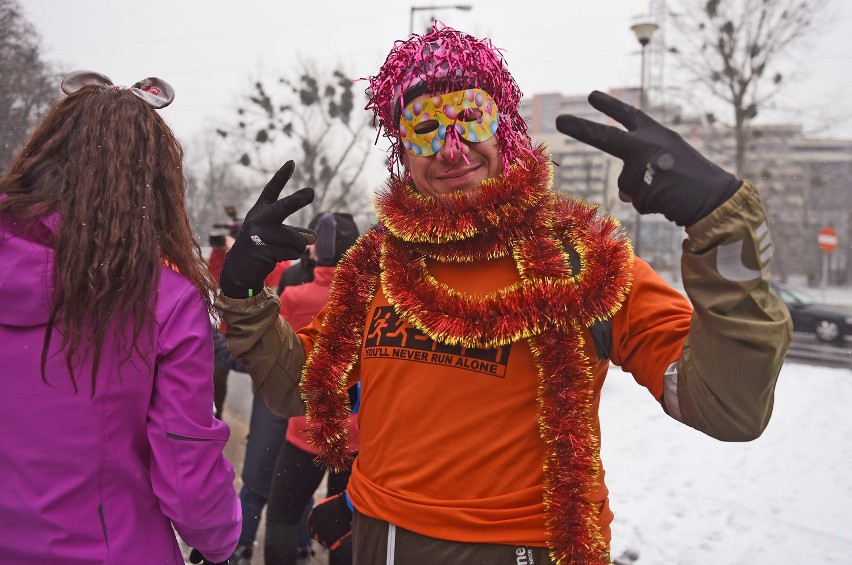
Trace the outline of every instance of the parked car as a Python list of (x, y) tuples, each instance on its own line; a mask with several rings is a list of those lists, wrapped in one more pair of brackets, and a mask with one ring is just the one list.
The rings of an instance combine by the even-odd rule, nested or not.
[(791, 315), (794, 331), (813, 333), (817, 339), (823, 342), (843, 342), (845, 337), (852, 334), (852, 308), (844, 306), (821, 304), (804, 292), (781, 283), (772, 282), (771, 286), (784, 302)]

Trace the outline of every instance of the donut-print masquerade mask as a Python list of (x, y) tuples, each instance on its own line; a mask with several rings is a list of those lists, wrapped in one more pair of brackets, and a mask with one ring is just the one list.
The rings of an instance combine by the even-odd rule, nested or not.
[(411, 154), (417, 156), (430, 156), (439, 152), (449, 138), (452, 150), (461, 145), (459, 138), (475, 143), (482, 142), (490, 138), (496, 133), (499, 121), (497, 105), (489, 94), (482, 89), (472, 88), (434, 96), (409, 103), (404, 109), (400, 117), (399, 130), (403, 146)]

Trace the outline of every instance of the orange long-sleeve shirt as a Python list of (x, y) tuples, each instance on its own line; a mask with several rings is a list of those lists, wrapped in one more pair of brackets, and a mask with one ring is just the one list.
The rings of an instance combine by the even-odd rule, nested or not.
[[(527, 340), (492, 350), (468, 350), (436, 343), (398, 317), (379, 288), (368, 313), (360, 359), (350, 378), (361, 380), (360, 449), (349, 484), (349, 494), (358, 511), (425, 535), (448, 540), (541, 546), (546, 546), (543, 497), (543, 464), (546, 448), (539, 436), (537, 417), (538, 372)], [(629, 371), (658, 400), (662, 395), (664, 370), (678, 357), (689, 327), (692, 309), (687, 300), (659, 278), (645, 262), (635, 260), (633, 291), (612, 321), (612, 361)], [(517, 282), (519, 274), (512, 258), (453, 264), (429, 262), (430, 273), (439, 281), (463, 293), (482, 295)], [(604, 539), (610, 540), (608, 494), (602, 472), (597, 489), (588, 496), (597, 506)], [(596, 414), (608, 361), (594, 362), (594, 409)], [(298, 335), (309, 353), (323, 319), (323, 313)], [(593, 361), (597, 356), (587, 335), (585, 353)]]

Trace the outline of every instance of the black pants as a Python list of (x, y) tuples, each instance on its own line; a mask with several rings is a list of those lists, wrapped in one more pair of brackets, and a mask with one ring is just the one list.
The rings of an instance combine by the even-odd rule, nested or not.
[[(272, 413), (259, 396), (255, 395), (253, 399), (249, 430), (242, 473), (243, 486), (240, 491), (243, 519), (239, 545), (253, 546), (264, 510), (270, 495), (271, 487), (277, 461), (285, 441), (288, 419)], [(298, 525), (298, 548), (306, 548), (311, 546), (311, 541), (307, 531), (307, 515), (313, 507), (312, 500), (308, 500)]]
[[(320, 484), (325, 473), (326, 469), (315, 464), (313, 460), (315, 456), (297, 447), (289, 442), (285, 442), (278, 457), (267, 507), (264, 557), (266, 565), (295, 565), (297, 558), (297, 525), (304, 508)], [(352, 559), (351, 536), (328, 556), (330, 565), (351, 565)], [(348, 470), (340, 473), (330, 472), (327, 483), (327, 497), (344, 491), (348, 483), (350, 473)]]
[(467, 543), (442, 540), (421, 535), (359, 513), (356, 508), (353, 519), (354, 563), (359, 565), (555, 565), (546, 547), (516, 546), (480, 543)]
[(226, 365), (214, 364), (213, 380), (214, 386), (214, 397), (215, 417), (220, 420), (223, 420), (223, 410), (225, 399), (227, 394), (228, 378), (230, 370)]

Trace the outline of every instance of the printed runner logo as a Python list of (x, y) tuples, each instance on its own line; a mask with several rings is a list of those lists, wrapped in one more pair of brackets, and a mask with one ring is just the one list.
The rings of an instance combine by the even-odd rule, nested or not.
[(364, 346), (366, 358), (392, 358), (456, 368), (501, 378), (505, 377), (511, 345), (503, 346), (492, 349), (479, 349), (441, 344), (433, 340), (417, 329), (404, 322), (391, 306), (382, 306), (375, 309), (369, 324)]

